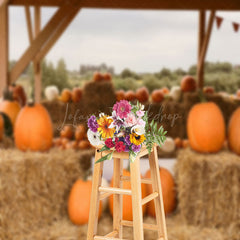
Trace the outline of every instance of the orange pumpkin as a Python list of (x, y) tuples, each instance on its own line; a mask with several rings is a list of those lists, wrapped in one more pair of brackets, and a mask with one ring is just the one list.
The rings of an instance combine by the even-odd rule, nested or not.
[(149, 97), (149, 92), (147, 88), (146, 87), (142, 87), (138, 89), (137, 89), (136, 93), (136, 97), (139, 102), (144, 103), (148, 101)]
[(103, 75), (99, 72), (95, 72), (93, 75), (93, 81), (95, 82), (99, 82), (104, 80)]
[(228, 143), (230, 150), (231, 150), (237, 154), (240, 155), (240, 107), (238, 107), (234, 112), (231, 117), (229, 122), (228, 131)]
[(207, 94), (213, 94), (215, 92), (213, 87), (209, 86), (205, 86), (203, 89), (203, 92)]
[(56, 148), (57, 147), (61, 145), (61, 138), (54, 138), (53, 140), (53, 144)]
[[(69, 217), (72, 222), (73, 223), (77, 225), (87, 224), (88, 223), (90, 207), (91, 196), (92, 186), (92, 182), (91, 180), (85, 181), (78, 179), (74, 184), (71, 189), (68, 201), (68, 213)], [(102, 203), (100, 202), (99, 210), (99, 214), (98, 217), (100, 218), (102, 210)]]
[(182, 144), (183, 148), (187, 148), (189, 145), (189, 140), (188, 139), (184, 139), (183, 141), (182, 139)]
[(80, 141), (84, 139), (86, 134), (86, 129), (84, 125), (83, 124), (79, 124), (76, 129), (75, 132), (75, 140)]
[[(123, 219), (126, 220), (132, 221), (133, 220), (132, 213), (132, 197), (128, 195), (123, 195)], [(113, 195), (111, 195), (109, 199), (109, 206), (111, 215), (113, 215)], [(146, 185), (144, 184), (141, 185), (142, 193), (142, 198), (146, 197), (147, 195)], [(123, 184), (123, 188), (126, 189), (131, 189), (131, 183), (128, 181), (124, 181)], [(128, 170), (124, 169), (123, 170), (123, 176), (129, 176), (130, 178), (130, 173)], [(146, 211), (146, 204), (144, 204), (142, 209), (143, 211), (143, 215)], [(113, 180), (112, 178), (110, 185), (112, 188), (113, 186)]]
[[(165, 214), (169, 214), (169, 213), (173, 212), (176, 206), (176, 196), (175, 185), (174, 180), (170, 172), (166, 169), (161, 167), (159, 170), (160, 174), (161, 183), (163, 199), (164, 207)], [(154, 202), (153, 200), (149, 202), (147, 206), (147, 213), (152, 216), (155, 216), (155, 209)], [(148, 195), (152, 193), (152, 187), (151, 185), (147, 185), (147, 193)], [(147, 178), (151, 178), (151, 173), (149, 169), (146, 173), (145, 177)]]
[(4, 121), (2, 116), (0, 114), (0, 142), (3, 138), (4, 128)]
[(39, 151), (43, 151), (47, 150), (52, 146), (53, 138), (53, 128), (52, 124), (51, 119), (46, 109), (40, 104), (30, 104), (32, 105), (27, 105), (21, 109), (16, 121), (14, 130), (15, 142), (17, 148), (24, 151), (28, 150)]
[(72, 92), (71, 96), (72, 94), (71, 98), (72, 96), (72, 101), (75, 103), (79, 102), (81, 100), (82, 96), (82, 89), (77, 87), (73, 88)]
[(60, 133), (60, 135), (62, 138), (66, 138), (71, 139), (73, 136), (73, 131), (71, 126), (67, 125), (65, 125), (62, 129)]
[(65, 103), (69, 102), (72, 98), (72, 94), (70, 90), (65, 88), (65, 89), (62, 90), (61, 97), (60, 96), (61, 101), (65, 102)]
[(14, 125), (16, 121), (16, 119), (21, 109), (20, 105), (17, 101), (5, 100), (4, 101), (0, 103), (0, 111), (5, 113), (10, 119), (13, 126), (14, 126)]
[(112, 79), (112, 77), (110, 73), (107, 73), (103, 74), (103, 79), (106, 81), (111, 81)]
[(206, 153), (211, 153), (218, 152), (223, 146), (225, 138), (225, 124), (224, 120), (223, 115), (220, 109), (216, 104), (212, 102), (206, 103), (200, 103), (193, 106), (189, 113), (187, 121), (187, 131), (189, 142), (191, 148), (199, 152)]
[(13, 83), (9, 87), (9, 91), (13, 93), (12, 94), (13, 100), (18, 101), (18, 103), (21, 105), (19, 106), (24, 106), (26, 103), (27, 99), (26, 94), (23, 87), (21, 85), (17, 85)]
[(166, 87), (164, 87), (161, 89), (164, 95), (167, 94), (171, 93), (170, 92), (168, 88)]
[(181, 81), (181, 90), (184, 92), (188, 92), (195, 91), (197, 86), (195, 79), (191, 76), (185, 76)]
[(181, 138), (178, 137), (174, 139), (175, 145), (177, 148), (182, 148), (183, 146), (183, 140), (182, 142)]
[(87, 149), (91, 147), (91, 145), (89, 141), (87, 140), (81, 140), (78, 145), (79, 149)]
[(163, 94), (162, 90), (154, 90), (151, 95), (152, 100), (154, 103), (158, 103), (162, 102), (164, 98), (164, 94)]
[(238, 89), (236, 93), (237, 98), (240, 98), (240, 89)]
[(118, 101), (126, 99), (125, 98), (125, 94), (124, 90), (120, 90), (116, 91), (116, 100)]
[(133, 101), (136, 100), (136, 94), (131, 90), (130, 90), (126, 92), (125, 95), (125, 99), (129, 101)]

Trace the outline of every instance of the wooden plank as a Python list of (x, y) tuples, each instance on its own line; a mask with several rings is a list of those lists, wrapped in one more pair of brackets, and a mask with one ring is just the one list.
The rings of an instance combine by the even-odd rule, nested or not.
[(154, 192), (152, 193), (146, 197), (142, 199), (142, 205), (143, 205), (156, 198), (157, 196), (158, 198), (158, 193), (156, 192)]
[(56, 30), (52, 36), (47, 43), (41, 50), (37, 55), (35, 59), (36, 59), (36, 61), (42, 60), (49, 52), (54, 45), (57, 41), (62, 35), (67, 28), (71, 23), (78, 13), (81, 8), (80, 5), (79, 7), (75, 7), (75, 8), (74, 12), (70, 14), (63, 20), (61, 24)]
[(3, 5), (8, 5), (9, 1), (10, 0), (0, 0), (0, 7), (5, 6)]
[(105, 237), (115, 237), (119, 234), (118, 233), (117, 231), (113, 231), (109, 233), (104, 236)]
[[(123, 9), (158, 9), (181, 10), (198, 10), (202, 9), (209, 10), (240, 10), (239, 0), (217, 0), (219, 1), (211, 0), (197, 0), (193, 1), (185, 0), (168, 0), (170, 1), (162, 0), (150, 0), (146, 1), (130, 0), (118, 0), (113, 1), (103, 0), (102, 1), (96, 0), (82, 0), (83, 7), (90, 8), (100, 8)], [(55, 0), (10, 0), (10, 5), (30, 5), (37, 6), (35, 5), (42, 6), (59, 6), (61, 1)]]
[[(98, 190), (99, 187), (101, 186), (103, 169), (103, 162), (101, 162), (94, 165), (94, 169), (92, 183), (92, 190), (90, 206), (89, 218), (88, 225), (87, 240), (93, 240), (97, 232), (98, 219), (99, 207), (99, 198), (100, 194)], [(96, 149), (95, 154), (95, 162), (102, 157), (102, 153), (99, 153)]]
[[(122, 203), (123, 197), (122, 199), (122, 194), (114, 194), (113, 199), (113, 230), (116, 231), (117, 231), (117, 233), (116, 237), (121, 238), (122, 238), (122, 227), (120, 223), (122, 219), (122, 207), (123, 201)], [(120, 179), (121, 174), (122, 176), (123, 170), (123, 160), (118, 158), (114, 158), (113, 180), (113, 187), (116, 188), (122, 188), (122, 183)]]
[(117, 194), (128, 195), (132, 195), (132, 191), (128, 189), (115, 188), (111, 187), (106, 187), (100, 186), (99, 189), (100, 192), (105, 192), (113, 194)]
[(28, 6), (23, 7), (25, 8), (25, 14), (26, 18), (27, 26), (29, 41), (31, 44), (33, 40), (33, 32), (32, 23), (31, 16), (30, 7)]
[(8, 60), (9, 54), (8, 43), (9, 45), (8, 32), (8, 5), (6, 4), (2, 4), (0, 8), (0, 96), (1, 96), (4, 89), (8, 84)]
[(162, 194), (161, 182), (160, 177), (158, 161), (157, 147), (156, 146), (153, 148), (153, 152), (149, 155), (149, 162), (151, 173), (153, 192), (157, 192), (159, 193), (157, 198), (154, 199), (154, 203), (155, 207), (156, 217), (158, 229), (157, 228), (158, 234), (158, 238), (164, 237), (164, 240), (167, 240), (167, 232), (166, 225), (164, 208)]
[[(152, 180), (148, 178), (141, 178), (141, 183), (148, 184), (152, 184)], [(128, 176), (121, 176), (121, 181), (130, 181), (130, 177)]]
[(68, 12), (72, 12), (74, 8), (72, 7), (72, 3), (68, 2), (67, 2), (59, 8), (59, 9), (51, 19), (45, 27), (38, 36), (32, 43), (31, 45), (25, 52), (20, 59), (13, 68), (10, 74), (10, 78), (11, 82), (13, 82), (19, 77), (22, 72), (27, 66), (31, 60), (35, 57), (38, 52), (43, 46), (47, 41), (49, 38), (55, 31)]
[[(199, 59), (198, 65), (197, 67), (199, 70), (200, 71), (203, 67), (206, 56), (207, 51), (211, 34), (214, 21), (215, 17), (215, 11), (211, 11), (210, 17), (209, 18), (207, 32), (206, 32), (202, 46), (201, 53)], [(199, 84), (199, 88), (202, 88), (203, 86), (203, 81), (201, 82), (200, 80)]]
[[(35, 82), (34, 91), (35, 103), (40, 103), (41, 99), (42, 86), (41, 81), (41, 61), (35, 59), (34, 62), (34, 84)], [(35, 6), (34, 9), (34, 16), (35, 22), (34, 20), (35, 26), (35, 39), (37, 38), (40, 33), (41, 25), (41, 10), (39, 6)]]
[(100, 195), (99, 199), (102, 200), (110, 196), (111, 195), (113, 194), (111, 193), (104, 193), (100, 194)]
[[(158, 226), (154, 224), (151, 224), (143, 223), (143, 229), (149, 230), (156, 231), (158, 230)], [(122, 226), (129, 227), (133, 227), (133, 222), (131, 221), (126, 220), (122, 220), (121, 223)]]
[(111, 237), (97, 236), (96, 237), (95, 235), (94, 240), (127, 240), (125, 239), (115, 238)]
[[(199, 62), (201, 54), (202, 46), (203, 48), (203, 43), (205, 35), (205, 25), (206, 15), (205, 11), (199, 11), (199, 24), (198, 41), (198, 62)], [(202, 68), (197, 68), (197, 74), (198, 88), (202, 89), (204, 82), (204, 65), (202, 65)]]
[(132, 205), (133, 217), (134, 235), (134, 239), (141, 240), (145, 239), (144, 238), (143, 231), (143, 218), (141, 201), (142, 199), (141, 185), (140, 168), (140, 159), (137, 157), (134, 162), (130, 162), (131, 183), (132, 195)]

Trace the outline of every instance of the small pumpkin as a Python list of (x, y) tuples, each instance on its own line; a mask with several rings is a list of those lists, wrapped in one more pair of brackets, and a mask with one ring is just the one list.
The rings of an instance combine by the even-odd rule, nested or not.
[(43, 151), (47, 150), (52, 146), (53, 138), (53, 128), (51, 119), (46, 109), (40, 104), (29, 104), (22, 108), (18, 116), (15, 124), (14, 131), (15, 143), (18, 149), (25, 151), (27, 150), (38, 151)]
[(61, 101), (65, 102), (63, 103), (68, 103), (71, 99), (72, 98), (72, 94), (70, 90), (66, 88), (62, 90), (60, 100), (61, 98)]
[(189, 145), (189, 140), (187, 139), (183, 139), (182, 144), (183, 148), (187, 148)]
[(144, 103), (148, 101), (149, 99), (149, 92), (147, 88), (146, 87), (142, 87), (138, 89), (137, 89), (136, 93), (136, 97), (139, 102)]
[(72, 94), (72, 101), (75, 103), (79, 102), (81, 100), (82, 96), (82, 90), (83, 89), (77, 87), (73, 88), (72, 92), (71, 96)]
[(192, 76), (186, 76), (182, 78), (181, 83), (181, 90), (184, 92), (190, 92), (195, 91), (197, 86), (196, 81)]
[(173, 100), (178, 101), (181, 99), (181, 88), (178, 86), (173, 86), (171, 89), (170, 93), (169, 94), (169, 95)]
[(132, 90), (128, 90), (125, 94), (125, 100), (129, 101), (133, 101), (136, 100), (136, 95)]
[(213, 94), (215, 91), (213, 87), (211, 86), (206, 86), (203, 88), (203, 92), (206, 94)]
[[(91, 196), (92, 186), (92, 180), (84, 181), (80, 179), (73, 184), (73, 185), (70, 192), (68, 200), (68, 214), (71, 221), (73, 223), (77, 225), (87, 224), (88, 223), (90, 207)], [(102, 211), (102, 203), (100, 202), (99, 210), (99, 214), (98, 217), (100, 218)]]
[(54, 138), (53, 140), (53, 144), (55, 147), (59, 147), (61, 144), (61, 138)]
[(178, 137), (174, 139), (174, 141), (177, 149), (178, 148), (182, 148), (183, 147), (183, 143), (181, 138)]
[(228, 145), (231, 151), (235, 152), (236, 154), (240, 155), (240, 107), (238, 107), (233, 113), (230, 119), (228, 127)]
[(13, 100), (18, 101), (18, 102), (20, 105), (21, 106), (25, 106), (27, 99), (26, 94), (23, 87), (21, 85), (17, 85), (14, 83), (9, 86), (9, 90), (12, 94)]
[(73, 131), (71, 126), (67, 125), (65, 125), (60, 132), (60, 136), (63, 138), (65, 138), (72, 139), (73, 135)]
[(162, 102), (164, 98), (164, 95), (162, 91), (163, 90), (157, 89), (153, 91), (151, 95), (151, 98), (154, 103), (158, 103)]
[(116, 99), (117, 101), (124, 100), (125, 96), (125, 94), (124, 90), (120, 90), (116, 91)]
[(99, 82), (104, 80), (103, 75), (99, 72), (95, 72), (93, 75), (93, 81), (95, 82)]
[(164, 95), (171, 93), (170, 92), (168, 88), (166, 87), (164, 87), (161, 89)]
[(87, 140), (81, 140), (78, 145), (79, 149), (83, 149), (82, 150), (90, 148), (91, 146), (90, 142)]
[(112, 77), (110, 73), (107, 73), (103, 74), (103, 79), (106, 81), (111, 81), (112, 79)]
[[(126, 220), (132, 221), (133, 220), (132, 213), (132, 197), (128, 195), (123, 195), (123, 219)], [(112, 194), (109, 198), (109, 206), (111, 215), (113, 215), (113, 196)], [(141, 184), (142, 195), (142, 199), (143, 198), (147, 196), (147, 192), (146, 186), (145, 184)], [(123, 188), (126, 189), (131, 189), (131, 185), (130, 181), (124, 181), (123, 184)], [(130, 173), (128, 170), (124, 169), (123, 170), (123, 176), (127, 176), (130, 177)], [(142, 208), (143, 214), (146, 212), (146, 203)], [(113, 186), (113, 180), (112, 178), (110, 185), (112, 188)]]
[(52, 101), (56, 99), (58, 99), (59, 95), (59, 91), (57, 87), (58, 86), (51, 85), (53, 86), (47, 86), (44, 91), (45, 96), (48, 101)]
[(175, 143), (174, 140), (170, 137), (166, 137), (166, 139), (164, 143), (162, 144), (161, 149), (163, 152), (170, 153), (174, 151), (176, 146), (175, 147)]
[[(164, 208), (165, 214), (169, 214), (169, 213), (173, 212), (176, 207), (176, 196), (175, 183), (173, 178), (170, 172), (166, 169), (161, 167), (159, 170), (160, 175), (162, 192)], [(155, 211), (154, 201), (153, 200), (149, 202), (147, 206), (147, 213), (150, 215), (155, 217), (156, 216)], [(152, 185), (147, 184), (147, 193), (148, 195), (152, 193)], [(146, 178), (151, 178), (151, 172), (152, 171), (148, 170), (145, 175)]]
[(86, 129), (84, 125), (83, 124), (79, 124), (76, 129), (75, 132), (75, 140), (80, 141), (84, 139), (86, 134)]
[(223, 146), (225, 139), (225, 124), (224, 120), (223, 115), (220, 109), (215, 103), (211, 102), (206, 102), (208, 103), (203, 103), (195, 104), (191, 109), (188, 115), (187, 122), (187, 131), (190, 147), (196, 151), (204, 153), (211, 153), (218, 152)]

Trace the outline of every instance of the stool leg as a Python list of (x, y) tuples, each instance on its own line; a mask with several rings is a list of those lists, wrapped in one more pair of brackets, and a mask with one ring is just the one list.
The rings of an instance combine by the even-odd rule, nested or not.
[(159, 193), (158, 197), (154, 199), (155, 208), (157, 224), (158, 226), (158, 238), (162, 238), (162, 236), (164, 240), (167, 240), (167, 234), (165, 218), (164, 208), (162, 196), (161, 182), (160, 178), (158, 161), (158, 157), (156, 145), (153, 149), (152, 153), (149, 156), (149, 166), (150, 164), (152, 182), (153, 192), (157, 192)]
[(133, 218), (134, 238), (134, 240), (142, 240), (144, 239), (143, 230), (143, 221), (142, 206), (141, 201), (142, 199), (141, 186), (140, 167), (139, 158), (136, 158), (135, 161), (130, 163), (131, 179), (132, 200)]
[[(114, 194), (113, 199), (113, 230), (118, 232), (118, 235), (115, 237), (122, 238), (122, 227), (121, 223), (122, 217), (122, 194)], [(123, 163), (122, 165), (123, 160), (118, 158), (114, 158), (114, 162), (113, 181), (113, 187), (118, 188), (122, 188), (122, 182), (120, 179), (121, 176), (123, 171)]]
[[(89, 218), (88, 227), (87, 240), (93, 240), (97, 232), (98, 217), (99, 209), (99, 187), (101, 186), (103, 167), (103, 162), (101, 162), (94, 165), (94, 170), (92, 182), (91, 205), (90, 203), (90, 207)], [(102, 153), (96, 151), (95, 154), (95, 162), (102, 157)]]

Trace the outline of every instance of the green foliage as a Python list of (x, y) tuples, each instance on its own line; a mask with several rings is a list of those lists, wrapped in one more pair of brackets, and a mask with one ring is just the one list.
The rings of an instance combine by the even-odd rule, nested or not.
[(120, 77), (125, 79), (126, 78), (131, 78), (139, 80), (140, 79), (139, 75), (127, 68), (125, 69), (120, 73)]
[(135, 80), (137, 79), (131, 78), (115, 78), (114, 80), (113, 78), (114, 85), (117, 90), (122, 89), (126, 91), (128, 90), (132, 90), (134, 91), (138, 88), (139, 88), (140, 85), (138, 81)]

